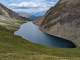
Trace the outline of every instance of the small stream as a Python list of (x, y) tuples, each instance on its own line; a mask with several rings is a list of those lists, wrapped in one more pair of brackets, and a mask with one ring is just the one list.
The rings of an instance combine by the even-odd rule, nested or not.
[(17, 35), (23, 37), (25, 39), (30, 41), (31, 42), (42, 45), (52, 48), (74, 48), (75, 46), (73, 43), (67, 40), (53, 36), (51, 36), (40, 31), (38, 26), (37, 26), (31, 22), (27, 22), (29, 23), (24, 23), (22, 26), (21, 24), (21, 28), (17, 31), (16, 30), (15, 35)]

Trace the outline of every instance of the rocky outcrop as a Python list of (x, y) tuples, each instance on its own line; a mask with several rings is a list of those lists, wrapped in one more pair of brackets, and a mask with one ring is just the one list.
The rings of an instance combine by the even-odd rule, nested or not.
[(7, 28), (5, 29), (13, 31), (18, 29), (21, 24), (25, 22), (25, 20), (23, 18), (13, 11), (4, 6), (5, 5), (0, 4), (0, 27)]
[(44, 18), (44, 20), (43, 18), (41, 23), (39, 23), (40, 25), (40, 29), (44, 32), (49, 33), (47, 34), (53, 35), (64, 38), (71, 41), (77, 45), (79, 48), (80, 46), (80, 0), (60, 0), (56, 6), (51, 8), (51, 9), (48, 10)]

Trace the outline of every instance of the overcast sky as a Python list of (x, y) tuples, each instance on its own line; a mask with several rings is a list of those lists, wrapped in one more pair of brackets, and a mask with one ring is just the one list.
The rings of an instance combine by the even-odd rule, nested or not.
[(15, 11), (21, 11), (28, 12), (32, 12), (37, 11), (35, 12), (45, 11), (49, 9), (50, 7), (55, 5), (58, 0), (0, 0), (0, 3), (2, 3), (6, 6), (14, 10)]

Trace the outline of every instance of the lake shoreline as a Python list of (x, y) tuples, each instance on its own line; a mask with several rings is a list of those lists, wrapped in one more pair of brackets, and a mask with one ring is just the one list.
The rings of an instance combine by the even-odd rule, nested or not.
[[(15, 35), (21, 36), (23, 38), (27, 40), (28, 40), (33, 43), (38, 44), (49, 47), (54, 48), (75, 48), (76, 46), (71, 42), (67, 40), (61, 38), (57, 38), (59, 37), (49, 35), (39, 30), (39, 26), (38, 26), (32, 23), (34, 22), (30, 21), (26, 23), (25, 23), (22, 25), (21, 26), (19, 30), (15, 32)], [(27, 28), (28, 28), (28, 29), (27, 30)], [(35, 35), (34, 36), (34, 34), (35, 34)], [(62, 41), (62, 42), (61, 43), (61, 41)]]

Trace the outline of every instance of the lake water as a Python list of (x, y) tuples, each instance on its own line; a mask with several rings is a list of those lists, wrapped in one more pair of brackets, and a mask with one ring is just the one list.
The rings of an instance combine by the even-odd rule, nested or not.
[(31, 42), (42, 45), (53, 48), (57, 47), (55, 48), (72, 48), (76, 46), (71, 42), (67, 40), (53, 36), (51, 36), (40, 31), (38, 26), (32, 23), (33, 22), (27, 22), (29, 23), (24, 23), (19, 30), (15, 32), (15, 36), (16, 35), (23, 37), (25, 39), (30, 41)]

